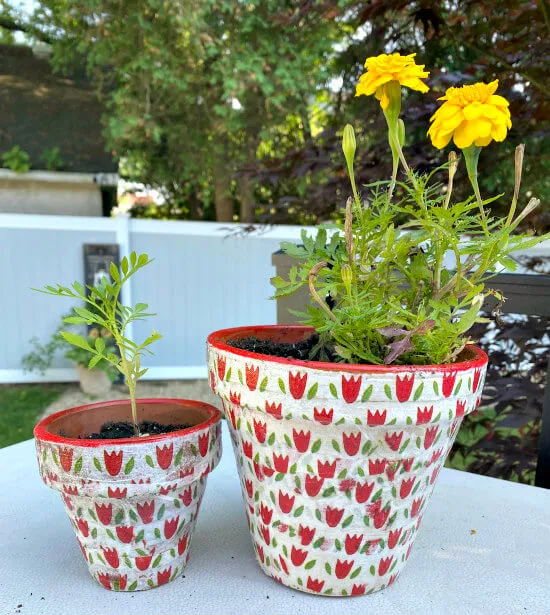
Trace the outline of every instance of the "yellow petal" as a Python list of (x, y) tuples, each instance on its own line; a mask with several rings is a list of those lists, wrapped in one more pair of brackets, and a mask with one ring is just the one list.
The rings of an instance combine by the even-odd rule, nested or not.
[(475, 145), (479, 147), (483, 147), (489, 145), (492, 140), (492, 136), (486, 136), (488, 137), (483, 137), (478, 139), (475, 141)]
[(481, 116), (483, 111), (483, 105), (479, 102), (476, 101), (471, 103), (464, 107), (464, 117), (468, 120), (475, 120)]
[(453, 136), (453, 135), (452, 131), (448, 133), (439, 135), (438, 140), (437, 138), (439, 150), (440, 149), (442, 149), (448, 145), (448, 144), (451, 140)]
[(499, 95), (494, 95), (494, 94), (489, 97), (488, 102), (489, 103), (496, 106), (501, 107), (507, 107), (509, 106), (509, 102), (503, 97)]
[(481, 107), (481, 115), (486, 118), (493, 120), (499, 120), (503, 115), (502, 110), (490, 104), (482, 104)]
[(358, 83), (356, 87), (356, 91), (355, 96), (365, 95), (369, 95), (371, 94), (367, 89), (366, 85), (362, 83)]
[[(392, 54), (380, 54), (379, 56), (367, 58), (365, 62), (367, 72), (360, 77), (360, 86), (358, 85), (356, 89), (356, 95), (368, 95), (375, 94), (378, 89), (386, 83), (392, 81), (396, 81), (410, 88), (423, 92), (427, 92), (430, 88), (420, 80), (429, 76), (429, 72), (424, 70), (424, 65), (417, 65), (414, 60), (414, 54), (403, 56), (397, 52)], [(384, 105), (386, 105), (385, 99), (383, 99)]]
[(429, 91), (429, 87), (425, 84), (417, 77), (410, 78), (404, 79), (399, 79), (401, 85), (420, 92), (425, 93)]
[(452, 137), (452, 132), (447, 133), (443, 133), (439, 132), (440, 133), (430, 135), (432, 143), (432, 145), (438, 149), (444, 149), (450, 141)]
[(382, 74), (375, 77), (371, 78), (370, 85), (370, 89), (371, 87), (373, 93), (385, 84), (393, 80), (392, 75), (388, 74)]
[(448, 132), (452, 133), (454, 130), (458, 128), (464, 120), (462, 113), (457, 113), (454, 117), (447, 120), (438, 124), (438, 130), (442, 132)]
[(380, 102), (381, 108), (385, 111), (389, 105), (389, 98), (386, 92), (386, 88), (384, 87), (383, 87), (378, 89), (376, 93), (376, 98), (381, 101)]
[(482, 138), (486, 137), (491, 134), (492, 124), (490, 121), (484, 118), (480, 117), (472, 122), (477, 133), (476, 137), (480, 137)]
[(436, 112), (432, 117), (433, 120), (436, 117), (444, 121), (453, 117), (458, 113), (462, 113), (462, 109), (460, 106), (452, 104), (447, 102), (442, 105)]
[(494, 140), (499, 142), (503, 141), (506, 137), (507, 133), (506, 127), (502, 124), (497, 124), (492, 126), (491, 135)]
[(454, 132), (454, 143), (458, 148), (463, 149), (472, 145), (472, 144), (479, 136), (476, 130), (473, 122), (469, 122), (465, 120), (460, 124)]
[(357, 85), (356, 90), (357, 92), (358, 90), (363, 94), (368, 95), (372, 95), (375, 91), (377, 87), (372, 87), (372, 76), (366, 73), (361, 76), (359, 82)]
[(373, 84), (373, 80), (372, 76), (366, 73), (361, 75), (360, 80), (356, 87), (356, 95), (364, 94), (365, 95), (370, 95), (374, 94), (377, 88), (377, 84)]
[(497, 79), (489, 83), (487, 87), (490, 93), (493, 94), (497, 89), (499, 84), (499, 80)]
[(491, 107), (495, 111), (494, 116), (488, 118), (495, 124), (502, 124), (511, 127), (510, 114), (507, 108), (497, 107)]

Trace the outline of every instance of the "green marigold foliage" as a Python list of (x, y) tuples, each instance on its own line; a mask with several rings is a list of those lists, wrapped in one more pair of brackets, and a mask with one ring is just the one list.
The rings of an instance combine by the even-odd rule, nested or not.
[[(481, 321), (478, 315), (484, 300), (490, 293), (502, 299), (497, 292), (485, 288), (485, 281), (504, 268), (513, 270), (516, 264), (509, 256), (511, 252), (530, 248), (547, 238), (512, 234), (522, 219), (538, 203), (534, 199), (515, 219), (487, 217), (487, 206), (497, 198), (484, 200), (482, 209), (474, 197), (455, 203), (451, 202), (452, 178), (456, 169), (456, 159), (452, 157), (449, 166), (450, 181), (447, 191), (432, 179), (440, 169), (426, 175), (410, 172), (405, 182), (397, 182), (398, 199), (387, 187), (394, 182), (379, 182), (366, 186), (365, 198), (348, 199), (345, 217), (335, 227), (325, 226), (313, 237), (302, 232), (302, 245), (282, 243), (283, 252), (298, 260), (287, 280), (277, 277), (272, 279), (276, 298), (291, 294), (304, 285), (309, 285), (313, 301), (300, 316), (303, 323), (314, 327), (321, 338), (312, 358), (322, 358), (333, 352), (342, 362), (381, 364), (440, 364), (454, 361), (470, 341), (468, 331), (475, 322)], [(454, 257), (454, 267), (443, 267), (444, 256)], [(345, 128), (345, 144), (350, 142), (349, 128)]]

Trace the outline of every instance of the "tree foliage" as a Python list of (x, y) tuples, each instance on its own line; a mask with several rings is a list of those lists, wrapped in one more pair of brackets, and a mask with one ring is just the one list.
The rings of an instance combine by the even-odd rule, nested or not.
[[(130, 0), (41, 0), (32, 17), (17, 11), (15, 1), (2, 3), (0, 29), (6, 36), (18, 30), (54, 45), (54, 64), (60, 71), (74, 62), (84, 61), (106, 105), (105, 130), (110, 149), (124, 162), (123, 171), (130, 178), (160, 189), (167, 198), (166, 216), (173, 210), (193, 217), (214, 218), (214, 204), (219, 219), (230, 220), (236, 210), (244, 222), (256, 218), (282, 222), (313, 222), (330, 217), (345, 199), (345, 174), (339, 156), (339, 129), (351, 116), (364, 152), (356, 170), (360, 185), (385, 177), (392, 161), (385, 140), (385, 124), (376, 111), (376, 101), (354, 100), (354, 88), (365, 58), (385, 51), (417, 52), (421, 62), (433, 68), (429, 96), (411, 95), (407, 103), (407, 157), (418, 171), (430, 170), (442, 164), (445, 154), (434, 152), (425, 136), (425, 127), (438, 98), (449, 85), (498, 78), (511, 106), (514, 125), (505, 147), (493, 147), (480, 162), (482, 190), (489, 194), (511, 191), (510, 154), (519, 142), (527, 143), (523, 187), (547, 203), (550, 196), (550, 88), (548, 67), (550, 56), (550, 11), (547, 0), (449, 0), (445, 2), (390, 0), (367, 2), (363, 0)], [(461, 189), (460, 170), (456, 188)]]
[(214, 199), (219, 220), (233, 220), (234, 196), (239, 199), (242, 219), (252, 219), (254, 204), (253, 185), (242, 165), (255, 163), (258, 145), (292, 113), (306, 119), (310, 95), (329, 78), (326, 60), (339, 27), (317, 13), (301, 16), (298, 24), (285, 23), (285, 16), (296, 12), (291, 0), (252, 0), (245, 2), (225, 0), (203, 0), (195, 2), (163, 0), (43, 0), (34, 17), (35, 26), (50, 34), (54, 30), (55, 64), (60, 70), (76, 59), (84, 58), (102, 97), (107, 103), (106, 130), (109, 146), (124, 160), (130, 177), (163, 189), (171, 200), (183, 199), (200, 203)]
[[(258, 169), (259, 177), (271, 188), (265, 214), (275, 211), (277, 220), (312, 221), (327, 219), (344, 203), (347, 187), (344, 165), (340, 153), (340, 129), (352, 117), (362, 151), (356, 170), (359, 184), (368, 184), (391, 172), (391, 157), (386, 140), (386, 126), (377, 109), (377, 100), (354, 99), (355, 87), (365, 58), (385, 51), (417, 52), (419, 63), (427, 65), (432, 71), (429, 80), (432, 91), (425, 96), (410, 92), (403, 118), (407, 126), (406, 154), (413, 167), (421, 171), (431, 171), (445, 161), (447, 151), (435, 152), (425, 134), (427, 122), (437, 106), (437, 100), (448, 86), (500, 79), (499, 89), (510, 100), (513, 126), (504, 146), (492, 145), (480, 161), (480, 183), (485, 194), (513, 193), (513, 176), (511, 164), (514, 148), (521, 142), (526, 143), (526, 163), (524, 167), (523, 187), (528, 196), (538, 196), (546, 209), (550, 209), (550, 86), (548, 67), (550, 62), (550, 22), (547, 2), (500, 0), (492, 2), (463, 1), (435, 2), (406, 2), (402, 0), (384, 0), (375, 3), (358, 1), (342, 4), (335, 0), (324, 5), (330, 5), (348, 33), (346, 42), (333, 60), (331, 70), (334, 77), (341, 79), (342, 87), (325, 101), (323, 129), (300, 145), (286, 149), (283, 143), (278, 155), (261, 160)], [(457, 193), (465, 196), (469, 187), (463, 165), (457, 176)], [(529, 220), (542, 230), (549, 225), (548, 214), (539, 214)], [(306, 3), (304, 11), (314, 10), (312, 3)]]

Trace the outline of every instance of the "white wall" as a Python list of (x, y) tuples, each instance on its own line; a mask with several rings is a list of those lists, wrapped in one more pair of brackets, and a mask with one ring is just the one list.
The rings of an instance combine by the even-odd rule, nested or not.
[(5, 213), (40, 214), (82, 216), (102, 216), (102, 203), (100, 187), (94, 180), (93, 174), (34, 171), (18, 174), (5, 169), (0, 169), (0, 212)]

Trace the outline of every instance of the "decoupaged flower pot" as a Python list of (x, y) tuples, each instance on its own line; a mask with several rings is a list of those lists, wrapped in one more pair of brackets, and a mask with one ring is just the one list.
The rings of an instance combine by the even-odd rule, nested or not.
[(60, 493), (91, 575), (107, 589), (129, 591), (149, 589), (166, 583), (181, 575), (189, 558), (189, 548), (208, 474), (217, 464), (221, 455), (221, 413), (214, 407), (201, 402), (175, 399), (138, 399), (138, 421), (151, 420), (166, 424), (188, 424), (194, 427), (159, 435), (111, 440), (78, 439), (79, 435), (98, 432), (105, 421), (128, 421), (130, 416), (129, 400), (101, 402), (74, 408), (51, 415), (39, 422), (34, 431), (40, 473), (45, 483)]
[(265, 573), (286, 585), (302, 591), (333, 596), (359, 595), (381, 590), (393, 583), (406, 563), (435, 482), (464, 416), (478, 406), (487, 366), (487, 354), (475, 347), (467, 348), (462, 361), (451, 365), (423, 367), (351, 365), (289, 360), (236, 349), (226, 342), (251, 336), (282, 342), (293, 342), (309, 336), (313, 330), (299, 325), (231, 328), (211, 334), (208, 339), (208, 363), (212, 389), (221, 397), (233, 440), (247, 517), (259, 565)]

